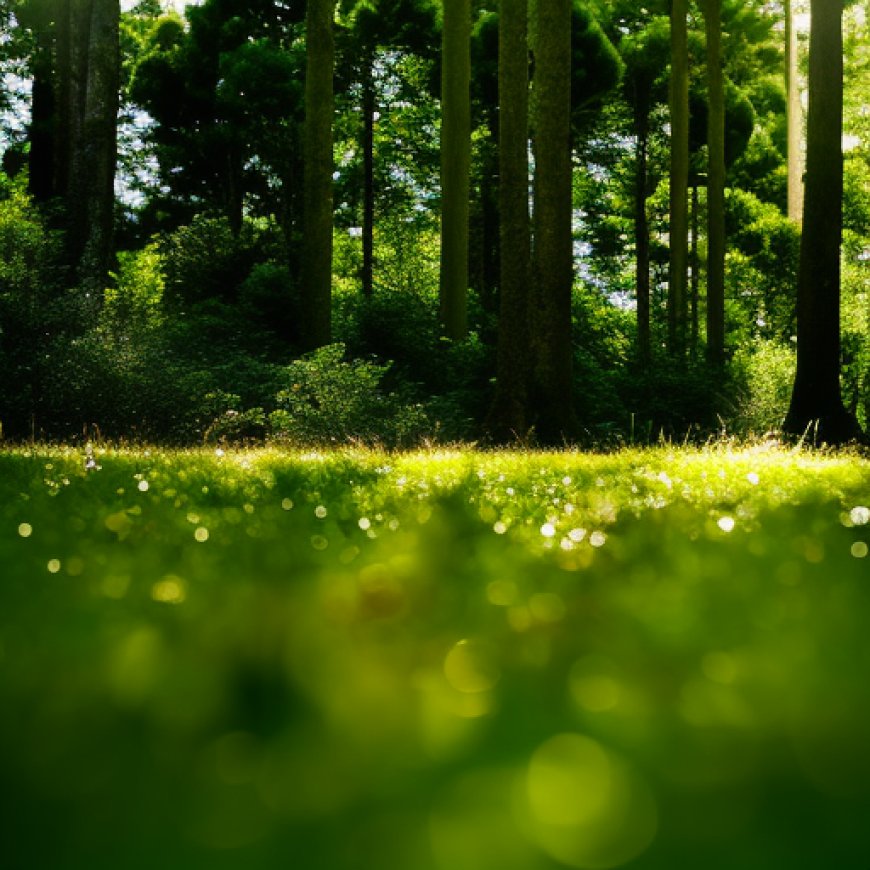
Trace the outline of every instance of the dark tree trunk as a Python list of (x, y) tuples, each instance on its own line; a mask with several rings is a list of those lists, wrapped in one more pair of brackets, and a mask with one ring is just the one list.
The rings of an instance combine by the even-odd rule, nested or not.
[(470, 160), (470, 0), (444, 0), (444, 16), (442, 54), (442, 70), (441, 187), (442, 209), (440, 288), (440, 316), (446, 337), (455, 340), (464, 339), (467, 331), (467, 300), (468, 272)]
[(486, 427), (495, 440), (504, 442), (525, 436), (529, 427), (527, 383), (528, 375), (528, 290), (530, 271), (530, 228), (528, 204), (528, 48), (526, 0), (501, 0), (499, 26), (499, 103), (500, 306), (496, 390)]
[(55, 195), (55, 142), (56, 108), (52, 41), (47, 28), (37, 31), (32, 85), (29, 168), (29, 190), (36, 202), (45, 203)]
[(303, 244), (301, 278), (302, 340), (308, 350), (328, 344), (331, 339), (331, 306), (333, 213), (332, 209), (333, 75), (334, 56), (333, 23), (334, 8), (332, 0), (308, 0), (306, 17), (307, 60), (306, 65), (304, 150), (303, 214)]
[(535, 149), (533, 295), (531, 314), (533, 391), (531, 396), (535, 414), (536, 431), (542, 442), (554, 444), (573, 436), (576, 426), (572, 400), (572, 337), (571, 296), (573, 280), (572, 185), (570, 126), (571, 47), (571, 0), (537, 0), (534, 54), (534, 145)]
[(843, 163), (842, 156), (843, 85), (842, 0), (812, 0), (809, 71), (809, 102), (807, 136), (807, 166), (798, 283), (797, 320), (797, 371), (784, 431), (799, 436), (807, 433), (809, 440), (820, 443), (838, 444), (863, 437), (854, 417), (847, 412), (841, 398), (840, 372), (840, 251), (842, 228)]
[(87, 298), (97, 305), (107, 281), (113, 254), (114, 181), (117, 150), (117, 124), (120, 65), (119, 42), (119, 0), (65, 0), (60, 9), (57, 25), (57, 88), (58, 102), (55, 156), (55, 192), (63, 198), (65, 207), (66, 251), (71, 280), (83, 288)]

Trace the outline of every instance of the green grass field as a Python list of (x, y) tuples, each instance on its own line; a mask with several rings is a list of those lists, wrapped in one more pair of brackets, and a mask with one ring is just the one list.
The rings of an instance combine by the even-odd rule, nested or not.
[(0, 865), (6, 870), (294, 868), (301, 870), (541, 870), (628, 867), (644, 870), (760, 870), (870, 867), (870, 463), (863, 459), (768, 450), (628, 451), (611, 455), (453, 452), (392, 455), (373, 453), (97, 451), (89, 473), (82, 450), (38, 449), (0, 452)]

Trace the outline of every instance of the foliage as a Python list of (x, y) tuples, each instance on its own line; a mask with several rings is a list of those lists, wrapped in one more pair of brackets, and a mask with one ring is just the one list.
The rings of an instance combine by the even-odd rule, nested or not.
[(6, 792), (0, 826), (8, 866), (76, 868), (241, 866), (269, 870), (291, 853), (301, 866), (346, 870), (553, 870), (566, 866), (636, 866), (648, 870), (776, 866), (803, 870), (864, 865), (870, 772), (865, 662), (870, 468), (864, 459), (771, 451), (623, 451), (612, 455), (444, 452), (405, 455), (370, 452), (119, 451), (97, 443), (85, 449), (0, 452), (0, 760)]
[(344, 344), (334, 344), (322, 348), (291, 363), (280, 373), (284, 386), (277, 394), (277, 408), (269, 417), (273, 437), (297, 444), (330, 445), (350, 443), (369, 444), (380, 443), (390, 445), (418, 442), (430, 424), (421, 407), (406, 403), (398, 393), (385, 391), (381, 384), (390, 366), (359, 359), (346, 360)]
[(763, 339), (740, 347), (735, 355), (733, 367), (734, 376), (737, 382), (737, 401), (735, 411), (729, 417), (728, 426), (730, 433), (745, 437), (758, 437), (773, 432), (778, 432), (788, 410), (795, 370), (795, 348), (770, 339)]

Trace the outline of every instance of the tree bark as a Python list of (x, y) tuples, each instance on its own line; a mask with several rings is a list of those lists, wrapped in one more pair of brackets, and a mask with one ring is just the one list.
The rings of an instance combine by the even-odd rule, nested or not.
[(705, 0), (703, 8), (704, 12), (707, 45), (708, 119), (707, 141), (708, 145), (707, 206), (708, 227), (707, 288), (707, 359), (714, 368), (721, 368), (725, 361), (725, 172), (725, 101), (721, 43), (721, 0)]
[(809, 103), (807, 137), (807, 168), (797, 294), (797, 368), (790, 406), (784, 425), (785, 432), (819, 443), (837, 444), (863, 437), (856, 421), (844, 408), (841, 395), (840, 374), (840, 252), (842, 228), (843, 161), (842, 152), (843, 82), (842, 0), (812, 0), (809, 69)]
[(500, 299), (496, 391), (487, 422), (487, 430), (499, 442), (525, 437), (529, 427), (528, 410), (528, 291), (530, 271), (530, 227), (528, 203), (529, 172), (528, 149), (528, 41), (527, 0), (499, 0), (499, 129)]
[(793, 0), (784, 0), (785, 28), (785, 65), (787, 136), (787, 216), (796, 223), (800, 224), (802, 216), (804, 189), (803, 180), (803, 156), (801, 147), (803, 136), (803, 113), (800, 95), (800, 84), (797, 30), (794, 25)]
[(333, 173), (333, 114), (334, 106), (333, 83), (334, 51), (333, 23), (334, 13), (333, 0), (308, 0), (306, 15), (306, 58), (303, 201), (303, 247), (301, 277), (302, 287), (302, 339), (305, 349), (314, 349), (329, 343), (331, 339), (331, 307), (333, 223), (332, 177)]
[(671, 126), (669, 264), (668, 327), (669, 350), (676, 356), (684, 356), (686, 345), (687, 262), (688, 258), (688, 211), (689, 133), (687, 18), (688, 0), (671, 0), (671, 31), (670, 122)]
[(554, 444), (572, 436), (576, 429), (572, 398), (572, 333), (571, 296), (573, 281), (572, 186), (570, 125), (571, 50), (571, 0), (536, 0), (534, 50), (534, 150), (535, 154), (533, 288), (531, 314), (532, 336), (531, 340), (533, 385), (531, 398), (534, 411), (536, 432), (542, 442)]
[(467, 301), (469, 241), (470, 137), (470, 0), (444, 0), (442, 55), (441, 193), (442, 205), (440, 287), (440, 316), (445, 335), (452, 340), (463, 340), (467, 331)]
[(66, 0), (60, 7), (57, 24), (57, 83), (58, 103), (55, 160), (55, 192), (63, 198), (65, 206), (66, 255), (71, 281), (83, 288), (87, 297), (97, 304), (108, 279), (113, 252), (114, 181), (117, 150), (117, 125), (120, 66), (119, 33), (120, 8), (118, 0)]

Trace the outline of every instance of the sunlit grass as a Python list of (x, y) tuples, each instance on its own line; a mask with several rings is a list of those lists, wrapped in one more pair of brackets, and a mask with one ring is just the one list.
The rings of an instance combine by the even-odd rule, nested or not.
[(870, 520), (870, 463), (857, 457), (771, 449), (633, 450), (610, 454), (441, 451), (394, 455), (375, 451), (133, 451), (97, 447), (89, 455), (78, 449), (24, 449), (0, 453), (0, 830), (4, 867), (89, 868), (324, 868), (328, 870), (544, 870), (557, 867), (740, 868), (865, 866), (870, 854), (865, 822), (870, 805), (870, 649), (867, 645)]

